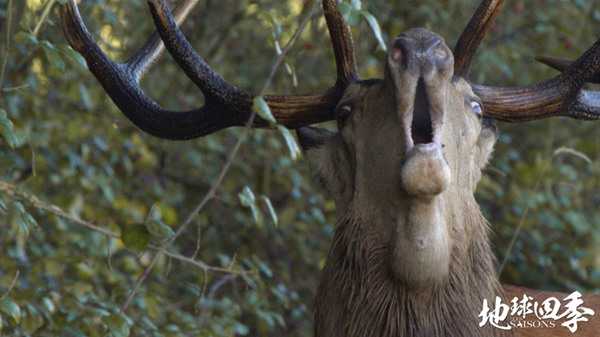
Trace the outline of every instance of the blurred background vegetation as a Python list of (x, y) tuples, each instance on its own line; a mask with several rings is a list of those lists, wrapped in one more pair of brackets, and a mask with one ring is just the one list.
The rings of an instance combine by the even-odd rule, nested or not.
[[(0, 254), (0, 333), (9, 336), (311, 336), (312, 306), (318, 278), (332, 235), (334, 203), (316, 184), (302, 159), (293, 161), (283, 134), (270, 130), (251, 130), (215, 197), (195, 216), (193, 211), (215, 182), (242, 130), (228, 129), (198, 140), (179, 142), (160, 140), (140, 132), (119, 112), (78, 58), (68, 49), (59, 22), (57, 7), (62, 0), (0, 0)], [(504, 282), (550, 290), (593, 292), (600, 289), (600, 128), (597, 123), (557, 118), (515, 125), (498, 123), (501, 134), (494, 156), (476, 194), (495, 234), (491, 236), (501, 265), (516, 229), (521, 228), (501, 275)], [(471, 73), (472, 82), (500, 86), (516, 86), (539, 82), (557, 74), (533, 60), (534, 56), (545, 55), (574, 59), (594, 42), (600, 31), (600, 0), (509, 0), (478, 54)], [(258, 93), (264, 85), (276, 56), (274, 41), (284, 45), (313, 6), (313, 1), (202, 0), (183, 28), (188, 40), (216, 71), (235, 85)], [(468, 0), (364, 0), (361, 7), (378, 20), (385, 43), (409, 27), (422, 26), (442, 34), (452, 46), (477, 5)], [(154, 30), (144, 1), (88, 0), (79, 4), (89, 30), (110, 56), (122, 61), (130, 57)], [(269, 92), (297, 94), (327, 88), (335, 82), (334, 60), (324, 20), (319, 10), (286, 56), (290, 71), (280, 67)], [(143, 79), (143, 87), (158, 103), (173, 109), (188, 109), (202, 104), (202, 96), (167, 55)], [(361, 77), (381, 77), (384, 54), (369, 23), (362, 17), (352, 27)], [(191, 222), (183, 235), (167, 248), (170, 256), (156, 250), (192, 213)], [(137, 289), (136, 282), (143, 276), (148, 276)]]

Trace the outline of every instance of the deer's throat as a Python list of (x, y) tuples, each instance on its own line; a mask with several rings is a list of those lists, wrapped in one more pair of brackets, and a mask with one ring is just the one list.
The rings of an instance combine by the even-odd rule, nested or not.
[(448, 277), (451, 251), (451, 244), (449, 230), (443, 212), (443, 208), (440, 196), (429, 198), (414, 198), (409, 201), (408, 212), (399, 218), (392, 244), (392, 268), (396, 276), (407, 288), (414, 289), (439, 285)]

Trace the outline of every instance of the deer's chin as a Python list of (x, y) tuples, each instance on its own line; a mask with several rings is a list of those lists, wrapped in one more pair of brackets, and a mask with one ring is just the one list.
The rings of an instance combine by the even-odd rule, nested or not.
[(451, 174), (450, 169), (444, 157), (441, 144), (437, 141), (424, 144), (415, 144), (412, 148), (407, 151), (404, 164), (401, 170), (401, 182), (404, 189), (409, 195), (419, 197), (433, 197), (445, 191), (449, 184), (451, 179)]

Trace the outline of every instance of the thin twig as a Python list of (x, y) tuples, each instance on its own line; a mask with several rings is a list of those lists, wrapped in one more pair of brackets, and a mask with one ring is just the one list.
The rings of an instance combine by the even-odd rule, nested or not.
[(190, 264), (195, 266), (200, 269), (204, 271), (208, 271), (226, 273), (237, 275), (242, 274), (251, 274), (257, 272), (254, 270), (235, 270), (231, 264), (228, 268), (209, 266), (204, 263), (200, 261), (195, 260), (190, 257), (186, 257), (181, 255), (170, 252), (167, 250), (165, 248), (153, 245), (147, 246), (152, 249), (165, 255)]
[(195, 259), (198, 253), (200, 252), (201, 248), (201, 241), (202, 235), (200, 223), (199, 225), (198, 223), (197, 230), (196, 247), (194, 252), (191, 257), (193, 259)]
[(33, 195), (28, 194), (19, 190), (16, 186), (7, 183), (3, 181), (0, 181), (0, 190), (11, 195), (22, 199), (37, 208), (74, 223), (81, 226), (100, 233), (106, 236), (114, 238), (120, 238), (119, 235), (111, 231), (95, 225), (87, 221), (85, 221), (76, 216), (67, 213), (58, 206), (46, 204)]
[(0, 297), (0, 301), (5, 299), (9, 294), (16, 284), (17, 281), (19, 276), (20, 272), (21, 271), (17, 270), (13, 279), (9, 287), (5, 293)]
[(506, 248), (505, 256), (500, 267), (498, 271), (498, 275), (501, 275), (506, 265), (517, 238), (524, 224), (525, 220), (527, 216), (534, 196), (537, 192), (541, 183), (541, 181), (551, 163), (553, 156), (546, 163), (538, 177), (533, 189), (530, 194), (524, 211), (520, 219), (517, 227), (515, 231), (507, 249)]
[(147, 277), (154, 266), (158, 261), (158, 258), (159, 254), (155, 254), (150, 264), (144, 271), (140, 276), (136, 282), (133, 289), (132, 289), (130, 294), (126, 300), (126, 301), (118, 313), (122, 313), (126, 310), (133, 299), (133, 298), (132, 294), (136, 294), (141, 286), (143, 282)]
[[(1, 87), (0, 92), (5, 92), (18, 91), (25, 88), (29, 87), (29, 85), (27, 84), (18, 86), (14, 87), (2, 88)], [(4, 67), (4, 64), (3, 65)]]
[(308, 24), (311, 18), (315, 15), (318, 10), (320, 6), (321, 0), (315, 0), (312, 8), (308, 15), (305, 17), (296, 30), (293, 35), (281, 51), (281, 52), (275, 60), (270, 72), (269, 76), (267, 80), (260, 93), (260, 96), (264, 96), (266, 93), (278, 69), (280, 64), (283, 60), (285, 55), (291, 48), (296, 40)]
[(42, 25), (50, 13), (51, 10), (57, 0), (50, 0), (47, 4), (41, 16), (34, 29), (32, 33), (34, 37), (38, 37), (37, 36)]
[[(0, 180), (0, 191), (22, 200), (30, 204), (36, 208), (83, 227), (104, 235), (109, 239), (121, 239), (120, 235), (74, 216), (69, 214), (57, 206), (44, 203), (34, 196), (21, 191), (16, 187)], [(188, 257), (168, 251), (160, 246), (149, 245), (148, 248), (185, 263), (191, 264), (205, 271), (209, 271), (239, 274), (246, 274), (253, 273), (253, 270), (235, 270), (231, 268), (225, 268), (209, 266), (204, 263)]]
[(205, 319), (205, 315), (210, 305), (211, 305), (218, 290), (220, 288), (233, 279), (232, 275), (227, 275), (222, 277), (219, 281), (215, 282), (211, 288), (205, 300), (200, 313), (197, 320), (197, 325), (202, 326)]

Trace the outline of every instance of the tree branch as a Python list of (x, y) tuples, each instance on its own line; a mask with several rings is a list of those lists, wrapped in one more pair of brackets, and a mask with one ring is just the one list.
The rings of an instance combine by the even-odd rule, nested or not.
[[(56, 216), (88, 229), (104, 235), (109, 238), (118, 239), (122, 238), (119, 234), (98, 226), (88, 221), (83, 220), (76, 216), (69, 214), (59, 207), (55, 205), (46, 204), (34, 196), (19, 190), (20, 188), (0, 180), (0, 191), (22, 200), (38, 209)], [(157, 252), (185, 263), (190, 264), (206, 272), (210, 271), (214, 272), (229, 273), (237, 275), (254, 273), (254, 270), (235, 270), (231, 266), (227, 268), (210, 266), (200, 261), (175, 253), (169, 251), (164, 248), (153, 245), (148, 245), (148, 248)]]

